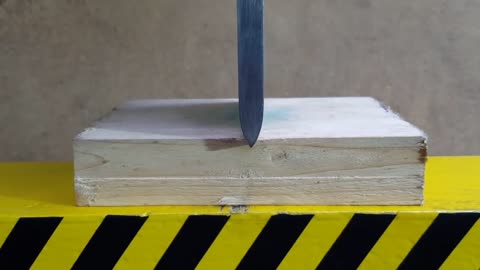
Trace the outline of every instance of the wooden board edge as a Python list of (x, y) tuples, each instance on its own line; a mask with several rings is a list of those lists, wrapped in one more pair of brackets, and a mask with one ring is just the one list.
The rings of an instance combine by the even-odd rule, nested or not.
[(200, 179), (184, 178), (119, 178), (95, 179), (75, 178), (75, 190), (77, 206), (122, 206), (145, 205), (419, 205), (423, 203), (424, 177), (417, 175), (407, 177), (376, 178), (354, 177), (349, 178), (327, 177), (310, 177), (257, 179), (253, 178), (245, 179), (212, 179), (204, 178)]

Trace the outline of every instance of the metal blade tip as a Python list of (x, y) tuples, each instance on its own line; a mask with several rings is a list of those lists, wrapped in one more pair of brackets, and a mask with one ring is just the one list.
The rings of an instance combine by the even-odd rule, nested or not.
[(252, 147), (255, 145), (258, 139), (261, 128), (261, 124), (260, 126), (257, 125), (256, 127), (248, 125), (245, 127), (244, 125), (242, 129), (244, 137), (246, 140), (249, 146)]

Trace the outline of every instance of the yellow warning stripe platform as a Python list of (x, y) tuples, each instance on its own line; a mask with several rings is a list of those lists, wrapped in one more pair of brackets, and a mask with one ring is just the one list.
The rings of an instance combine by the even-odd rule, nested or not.
[(174, 207), (105, 207), (91, 208), (74, 206), (72, 165), (68, 163), (0, 163), (0, 269), (240, 269), (471, 269), (480, 269), (480, 157), (431, 157), (427, 163), (425, 201), (424, 206), (314, 206)]

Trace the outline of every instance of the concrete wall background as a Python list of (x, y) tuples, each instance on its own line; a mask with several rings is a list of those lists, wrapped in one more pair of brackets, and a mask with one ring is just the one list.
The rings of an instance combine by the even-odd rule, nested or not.
[[(234, 0), (40, 0), (0, 0), (0, 160), (71, 160), (71, 137), (121, 101), (132, 98), (236, 97), (236, 20)], [(271, 97), (300, 96), (333, 96), (368, 95), (375, 96), (391, 106), (430, 135), (430, 154), (435, 155), (457, 155), (480, 154), (480, 41), (480, 1), (474, 0), (344, 0), (266, 0), (266, 94)]]

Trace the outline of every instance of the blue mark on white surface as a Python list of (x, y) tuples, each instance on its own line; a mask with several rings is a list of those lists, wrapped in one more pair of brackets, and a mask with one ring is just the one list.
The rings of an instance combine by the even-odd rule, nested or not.
[(273, 109), (266, 109), (264, 115), (264, 121), (267, 122), (285, 121), (289, 119), (290, 117), (290, 112), (289, 108), (277, 108)]

